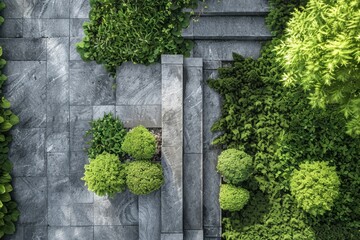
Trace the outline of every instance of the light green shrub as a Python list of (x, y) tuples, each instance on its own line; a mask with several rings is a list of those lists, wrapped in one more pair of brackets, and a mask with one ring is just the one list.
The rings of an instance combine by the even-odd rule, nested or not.
[(248, 202), (250, 198), (250, 194), (249, 191), (243, 188), (233, 186), (229, 184), (222, 184), (220, 188), (220, 194), (219, 196), (220, 206), (223, 210), (234, 211), (240, 211)]
[(137, 160), (147, 160), (152, 158), (156, 152), (157, 143), (156, 140), (155, 136), (148, 130), (143, 126), (142, 127), (141, 125), (134, 128), (130, 131), (128, 133), (125, 137), (124, 141), (122, 145), (122, 150), (126, 153), (130, 155), (132, 157)]
[(83, 179), (85, 183), (89, 190), (94, 192), (99, 196), (103, 196), (107, 195), (113, 197), (116, 193), (125, 191), (126, 185), (126, 174), (124, 166), (119, 160), (118, 156), (104, 152), (96, 157), (95, 159), (90, 159), (90, 163), (85, 166), (85, 173)]
[(218, 160), (217, 168), (218, 172), (224, 176), (226, 182), (236, 185), (243, 181), (247, 179), (251, 173), (252, 169), (252, 157), (244, 152), (236, 149), (227, 149), (220, 154)]
[(315, 216), (318, 215), (323, 215), (326, 211), (330, 211), (334, 204), (335, 199), (339, 196), (339, 191), (340, 181), (337, 175), (335, 167), (330, 167), (327, 162), (307, 162), (300, 165), (300, 170), (295, 170), (290, 180), (290, 188), (291, 192), (299, 206), (307, 212)]
[(135, 161), (129, 163), (126, 168), (127, 172), (126, 182), (128, 187), (131, 192), (137, 195), (141, 195), (148, 194), (159, 189), (163, 185), (164, 181), (162, 166), (159, 164), (152, 163), (147, 161)]

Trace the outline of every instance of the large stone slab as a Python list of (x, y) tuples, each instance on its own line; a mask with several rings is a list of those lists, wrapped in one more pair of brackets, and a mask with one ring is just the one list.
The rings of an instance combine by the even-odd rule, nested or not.
[(161, 198), (160, 191), (156, 191), (147, 195), (143, 195), (139, 196), (139, 240), (160, 240), (161, 234), (161, 223), (160, 225), (161, 217)]
[(73, 151), (71, 152), (70, 153), (70, 174), (80, 174), (84, 173), (84, 165), (89, 163), (88, 156), (87, 158), (87, 153), (84, 151)]
[(48, 240), (63, 240), (67, 239), (76, 240), (90, 240), (94, 239), (94, 227), (92, 226), (86, 226), (84, 227), (49, 227), (48, 230)]
[(116, 106), (116, 116), (120, 118), (126, 128), (131, 128), (135, 127), (139, 125), (142, 125), (148, 128), (161, 128), (162, 125), (161, 120), (161, 106), (159, 105), (149, 105), (137, 106), (131, 105), (133, 106)]
[[(88, 22), (90, 20), (87, 18), (73, 18), (75, 19), (70, 19), (70, 37), (81, 37), (85, 36), (84, 32), (83, 27), (84, 22)], [(75, 1), (78, 2), (82, 2), (80, 1)]]
[(3, 38), (18, 38), (23, 37), (23, 20), (18, 18), (16, 19), (6, 19), (4, 23), (0, 26), (0, 36)]
[(262, 41), (237, 41), (223, 40), (225, 41), (217, 40), (196, 40), (194, 45), (193, 52), (194, 57), (201, 57), (205, 59), (212, 60), (229, 61), (233, 61), (233, 56), (232, 58), (234, 52), (242, 55), (245, 57), (250, 57), (255, 58), (259, 57), (262, 45)]
[(115, 105), (115, 80), (109, 76), (108, 72), (104, 68), (104, 67), (93, 62), (74, 61), (70, 61), (70, 104), (74, 106), (99, 105)]
[(124, 191), (126, 192), (116, 194), (114, 197), (115, 198), (101, 197), (94, 195), (94, 225), (110, 225), (133, 226), (139, 224), (138, 201), (138, 197), (132, 194), (128, 191)]
[(204, 240), (204, 235), (203, 230), (185, 230), (184, 233), (184, 239), (189, 240)]
[(199, 2), (199, 7), (194, 12), (201, 13), (204, 15), (254, 15), (267, 14), (269, 10), (268, 8), (268, 4), (266, 0), (228, 0), (224, 1), (214, 0), (208, 0), (204, 2)]
[(69, 0), (23, 0), (24, 12), (24, 18), (69, 18), (69, 5)]
[(103, 118), (104, 116), (105, 115), (111, 113), (114, 117), (115, 115), (115, 105), (105, 105), (103, 106), (93, 106), (93, 118), (94, 120)]
[(162, 234), (161, 235), (161, 240), (183, 240), (184, 238), (183, 234), (181, 233), (164, 233)]
[(71, 187), (70, 182), (69, 176), (48, 176), (48, 200), (49, 206), (54, 206), (69, 205), (72, 201), (70, 187)]
[(48, 209), (48, 225), (51, 226), (70, 226), (71, 216), (71, 207), (70, 205), (66, 205), (64, 206), (49, 206)]
[(137, 240), (139, 239), (138, 234), (138, 226), (94, 226), (94, 239), (99, 240), (120, 240), (124, 239), (129, 240)]
[(13, 180), (13, 186), (15, 190), (13, 194), (14, 198), (17, 202), (19, 211), (21, 212), (19, 220), (19, 223), (24, 224), (47, 225), (47, 193), (46, 195), (47, 187), (47, 181), (46, 177), (14, 177)]
[(70, 0), (70, 18), (87, 18), (89, 14), (91, 8), (90, 5), (90, 1), (86, 0)]
[(147, 66), (139, 64), (135, 64), (128, 62), (123, 64), (117, 69), (116, 88), (116, 105), (161, 105), (161, 64), (154, 64)]
[(27, 176), (31, 177), (38, 176), (46, 176), (46, 167), (45, 144), (45, 129), (36, 128), (32, 129), (15, 128), (12, 132), (13, 138), (12, 145), (11, 143), (9, 158), (13, 164), (13, 170), (12, 174), (15, 176)]
[(24, 9), (23, 2), (25, 0), (6, 0), (2, 1), (6, 4), (6, 8), (2, 11), (2, 16), (5, 18), (22, 18)]
[(94, 208), (93, 204), (73, 204), (71, 210), (71, 225), (74, 226), (92, 226), (94, 223)]
[(69, 153), (67, 152), (61, 152), (59, 153), (47, 153), (47, 174), (48, 176), (53, 175), (58, 176), (58, 175), (62, 176), (66, 176), (69, 175), (70, 165)]
[[(86, 131), (91, 128), (90, 123), (93, 118), (93, 106), (70, 106), (70, 150), (73, 152), (83, 152), (87, 146), (86, 142), (89, 140), (89, 137), (86, 138), (85, 135)], [(81, 168), (78, 164), (73, 163), (73, 169), (76, 171), (80, 170)], [(81, 162), (85, 161), (83, 154), (80, 158)], [(76, 158), (74, 161), (78, 161)], [(83, 171), (84, 168), (82, 167)]]
[(8, 61), (39, 61), (46, 60), (46, 39), (38, 38), (0, 38), (0, 45), (3, 49), (3, 57)]
[(23, 36), (27, 38), (31, 38), (52, 37), (65, 37), (69, 36), (69, 19), (24, 19), (23, 22)]
[(81, 179), (84, 175), (84, 168), (83, 166), (83, 170), (81, 173), (71, 174), (70, 177), (70, 193), (72, 201), (72, 203), (80, 203), (84, 204), (88, 203), (89, 204), (94, 202), (94, 193), (88, 190), (87, 186), (85, 186), (85, 182)]
[(46, 240), (48, 239), (47, 232), (47, 226), (28, 225), (27, 225), (25, 226), (24, 227), (24, 234), (25, 238), (29, 239)]
[(5, 85), (4, 92), (5, 97), (11, 102), (13, 111), (20, 119), (19, 127), (33, 128), (46, 126), (46, 81), (47, 83), (46, 74), (46, 62), (37, 62), (9, 61), (6, 66), (4, 72), (9, 77)]
[(82, 37), (70, 37), (70, 51), (69, 49), (70, 55), (70, 61), (78, 60), (76, 61), (82, 60), (80, 55), (77, 51), (76, 48), (76, 44), (80, 42), (82, 39)]

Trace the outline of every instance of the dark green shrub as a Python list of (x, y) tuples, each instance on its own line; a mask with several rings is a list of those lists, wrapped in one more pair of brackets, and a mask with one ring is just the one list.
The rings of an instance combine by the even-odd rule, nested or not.
[(290, 181), (290, 189), (292, 194), (300, 207), (309, 213), (315, 216), (318, 215), (323, 215), (326, 211), (330, 211), (334, 204), (335, 199), (339, 196), (339, 191), (340, 181), (336, 171), (335, 167), (330, 167), (327, 162), (307, 162), (300, 165), (300, 169), (294, 171)]
[(128, 61), (139, 63), (150, 64), (156, 62), (162, 54), (183, 54), (188, 55), (192, 47), (192, 43), (183, 39), (180, 32), (189, 25), (190, 14), (182, 11), (185, 8), (191, 8), (197, 6), (197, 0), (182, 0), (178, 1), (164, 0), (140, 0), (136, 1), (122, 0), (91, 0), (90, 22), (87, 22), (83, 25), (85, 36), (81, 42), (77, 44), (77, 49), (83, 59), (87, 61), (95, 60), (98, 64), (103, 64), (110, 72), (115, 73), (115, 68)]
[(121, 148), (125, 136), (127, 132), (122, 123), (118, 118), (114, 118), (111, 114), (107, 114), (102, 118), (91, 122), (91, 129), (86, 132), (86, 136), (91, 136), (91, 140), (87, 143), (90, 145), (87, 150), (89, 158), (94, 159), (98, 155), (105, 152), (119, 156), (120, 158), (124, 156), (124, 153)]
[(159, 189), (163, 185), (164, 181), (162, 166), (159, 164), (146, 161), (135, 161), (129, 163), (126, 168), (127, 172), (126, 182), (128, 187), (131, 192), (137, 195), (141, 195), (148, 194)]
[(251, 173), (252, 169), (252, 157), (247, 154), (243, 151), (235, 149), (227, 149), (220, 154), (218, 160), (217, 168), (218, 172), (224, 176), (226, 182), (236, 185), (243, 181), (247, 180)]
[(118, 156), (104, 152), (96, 157), (95, 159), (90, 159), (90, 163), (85, 166), (85, 173), (83, 179), (85, 183), (89, 190), (94, 192), (99, 196), (103, 196), (107, 195), (113, 197), (116, 193), (125, 191), (126, 185), (126, 174), (124, 164), (121, 163)]
[(360, 0), (310, 0), (302, 12), (296, 10), (288, 24), (283, 43), (276, 47), (276, 51), (278, 55), (278, 61), (285, 69), (283, 80), (286, 86), (298, 84), (305, 90), (309, 92), (309, 98), (312, 106), (324, 108), (328, 104), (340, 104), (341, 111), (345, 114), (345, 118), (351, 118), (347, 125), (349, 134), (360, 134), (360, 99), (359, 95), (360, 89), (360, 41), (359, 37), (360, 21)]
[(122, 145), (122, 150), (126, 153), (130, 155), (132, 157), (137, 160), (147, 160), (152, 158), (156, 152), (157, 146), (157, 144), (155, 136), (147, 129), (143, 126), (137, 126), (128, 132), (126, 136)]
[(222, 184), (220, 188), (220, 194), (219, 196), (220, 206), (223, 210), (234, 211), (240, 211), (248, 202), (250, 198), (250, 196), (249, 191), (243, 188), (236, 187), (229, 184)]

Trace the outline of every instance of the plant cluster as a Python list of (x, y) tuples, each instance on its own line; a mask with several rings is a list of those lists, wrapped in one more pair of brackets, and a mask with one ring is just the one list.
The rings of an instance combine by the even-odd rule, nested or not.
[[(281, 44), (282, 32), (278, 31), (274, 39), (265, 45), (258, 60), (247, 59), (235, 54), (232, 66), (219, 69), (219, 78), (208, 82), (223, 98), (222, 117), (213, 125), (213, 131), (221, 131), (221, 135), (214, 140), (214, 144), (220, 144), (230, 148), (241, 149), (253, 157), (253, 172), (248, 179), (240, 184), (249, 191), (251, 200), (241, 211), (223, 213), (223, 238), (238, 240), (270, 239), (325, 240), (360, 240), (360, 191), (360, 166), (358, 162), (358, 151), (360, 144), (360, 137), (352, 137), (345, 133), (345, 120), (336, 106), (330, 105), (325, 109), (309, 107), (308, 94), (298, 85), (284, 88), (282, 81), (283, 68), (277, 64), (275, 48)], [(336, 173), (341, 184), (338, 190), (338, 197), (326, 203), (332, 209), (317, 215), (310, 214), (301, 207), (296, 199), (301, 192), (291, 193), (291, 179), (309, 159), (319, 159), (336, 168)], [(267, 21), (279, 25), (271, 29), (285, 29), (284, 22), (280, 18), (290, 19), (288, 13), (294, 11), (294, 1), (286, 1), (270, 0), (270, 7), (282, 3), (281, 12), (270, 14)], [(336, 189), (337, 182), (336, 177), (328, 172), (332, 179), (316, 187), (332, 186)], [(308, 201), (312, 196), (302, 196)], [(311, 172), (311, 176), (315, 179), (315, 172)]]
[(182, 30), (188, 26), (190, 21), (190, 13), (184, 12), (183, 8), (196, 8), (198, 0), (182, 0), (178, 1), (164, 0), (155, 1), (151, 0), (91, 0), (90, 20), (83, 25), (85, 36), (81, 42), (77, 44), (77, 49), (83, 60), (88, 61), (94, 60), (100, 64), (104, 64), (107, 69), (113, 74), (115, 74), (115, 69), (123, 63), (129, 61), (136, 63), (150, 64), (156, 62), (162, 54), (166, 53), (171, 54), (183, 54), (188, 55), (192, 47), (192, 43), (182, 38), (181, 34)]
[(348, 120), (347, 129), (348, 134), (360, 134), (360, 50), (360, 40), (359, 36), (360, 22), (360, 2), (356, 0), (310, 0), (305, 8), (301, 11), (295, 11), (289, 22), (285, 33), (283, 42), (275, 48), (278, 55), (278, 61), (284, 69), (283, 80), (285, 85), (299, 85), (305, 90), (309, 92), (309, 98), (312, 106), (324, 108), (329, 104), (337, 104)]
[[(17, 208), (17, 204), (12, 198), (10, 194), (13, 189), (11, 183), (12, 178), (10, 174), (12, 170), (12, 165), (8, 158), (9, 146), (12, 138), (9, 132), (10, 129), (19, 122), (19, 118), (9, 109), (11, 105), (9, 101), (5, 99), (1, 89), (3, 85), (7, 78), (1, 71), (6, 64), (5, 60), (1, 58), (2, 56), (2, 49), (0, 46), (0, 239), (6, 234), (13, 234), (15, 231), (15, 222), (17, 221), (20, 214), (19, 210)], [(5, 5), (3, 1), (0, 1), (0, 10), (4, 9)], [(4, 22), (4, 18), (0, 16), (0, 25)]]
[(86, 132), (86, 136), (91, 136), (91, 140), (87, 143), (91, 146), (87, 149), (89, 159), (95, 159), (97, 155), (101, 154), (101, 153), (105, 152), (117, 155), (119, 158), (124, 157), (124, 153), (121, 147), (127, 132), (122, 123), (118, 118), (114, 118), (111, 113), (104, 115), (104, 117), (100, 119), (92, 121), (90, 124), (92, 128)]
[(335, 199), (339, 196), (339, 191), (340, 181), (336, 171), (335, 167), (330, 167), (327, 162), (314, 162), (312, 163), (306, 162), (301, 164), (300, 165), (300, 169), (293, 172), (290, 181), (290, 188), (291, 192), (299, 206), (307, 212), (315, 216), (318, 215), (323, 215), (326, 211), (330, 211), (334, 204)]
[(249, 191), (243, 188), (233, 186), (229, 184), (222, 184), (220, 190), (219, 199), (221, 208), (224, 210), (233, 211), (240, 211), (248, 202), (250, 198), (250, 196)]

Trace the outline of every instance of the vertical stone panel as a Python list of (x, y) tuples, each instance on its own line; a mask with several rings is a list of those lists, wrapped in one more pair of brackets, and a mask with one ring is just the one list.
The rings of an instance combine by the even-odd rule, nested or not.
[(139, 196), (139, 240), (160, 240), (160, 235), (161, 231), (160, 227), (161, 215), (161, 204), (160, 206), (161, 198), (161, 191), (157, 191), (147, 195), (143, 195)]

